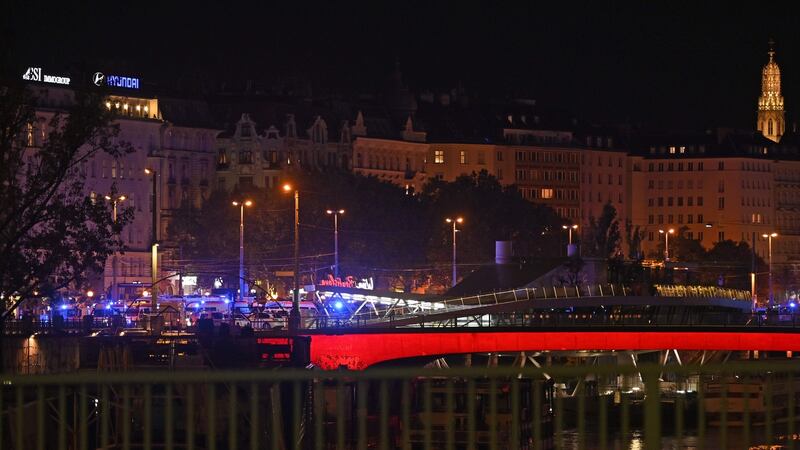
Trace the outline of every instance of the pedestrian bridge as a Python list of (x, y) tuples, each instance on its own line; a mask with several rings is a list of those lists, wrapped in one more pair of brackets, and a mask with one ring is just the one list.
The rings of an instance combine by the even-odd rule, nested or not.
[(322, 306), (318, 322), (314, 327), (321, 328), (346, 326), (395, 328), (405, 326), (412, 326), (460, 323), (472, 324), (478, 318), (494, 314), (541, 310), (562, 310), (574, 308), (588, 308), (601, 309), (612, 308), (632, 310), (638, 308), (692, 308), (698, 311), (729, 311), (748, 312), (752, 310), (751, 294), (747, 291), (705, 286), (656, 285), (647, 294), (620, 284), (598, 284), (598, 285), (530, 287), (454, 298), (445, 298), (403, 293), (380, 293), (355, 289), (329, 288), (317, 290)]

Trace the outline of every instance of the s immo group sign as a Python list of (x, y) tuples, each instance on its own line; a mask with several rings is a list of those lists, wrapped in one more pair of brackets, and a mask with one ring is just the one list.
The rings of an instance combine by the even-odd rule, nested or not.
[(22, 79), (28, 81), (34, 81), (54, 84), (69, 85), (71, 81), (69, 77), (60, 76), (45, 74), (44, 75), (41, 67), (29, 67), (25, 73), (23, 74)]

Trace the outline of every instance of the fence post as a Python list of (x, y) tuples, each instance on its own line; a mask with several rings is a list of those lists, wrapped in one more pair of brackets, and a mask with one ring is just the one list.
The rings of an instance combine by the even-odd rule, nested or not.
[(644, 417), (645, 433), (645, 448), (649, 450), (661, 449), (660, 410), (660, 394), (658, 373), (653, 370), (648, 370), (644, 375), (645, 392), (646, 396), (644, 401), (645, 405)]
[(602, 287), (602, 284), (599, 284), (598, 286), (599, 290), (599, 294), (601, 298), (604, 294), (603, 293)]

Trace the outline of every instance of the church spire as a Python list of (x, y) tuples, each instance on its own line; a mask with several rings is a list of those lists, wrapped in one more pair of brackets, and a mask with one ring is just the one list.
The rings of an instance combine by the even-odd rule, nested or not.
[(768, 40), (769, 49), (768, 53), (769, 57), (769, 62), (773, 62), (774, 58), (775, 51), (774, 50), (774, 46), (775, 42), (771, 37), (769, 41)]
[(775, 54), (774, 47), (774, 41), (770, 39), (768, 52), (769, 60), (762, 70), (762, 92), (758, 102), (758, 110), (757, 129), (766, 137), (778, 143), (785, 130), (784, 105), (784, 101), (781, 91), (780, 69), (774, 59)]

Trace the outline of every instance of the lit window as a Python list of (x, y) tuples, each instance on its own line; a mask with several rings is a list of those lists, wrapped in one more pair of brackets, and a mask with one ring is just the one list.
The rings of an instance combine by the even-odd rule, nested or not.
[(553, 198), (554, 192), (552, 188), (543, 188), (542, 190), (541, 188), (541, 193), (540, 198), (545, 199), (549, 199)]
[(463, 164), (467, 164), (467, 160), (466, 151), (462, 150), (460, 152), (460, 163)]
[(442, 150), (435, 150), (434, 153), (434, 163), (437, 164), (443, 164), (444, 162), (444, 151)]

